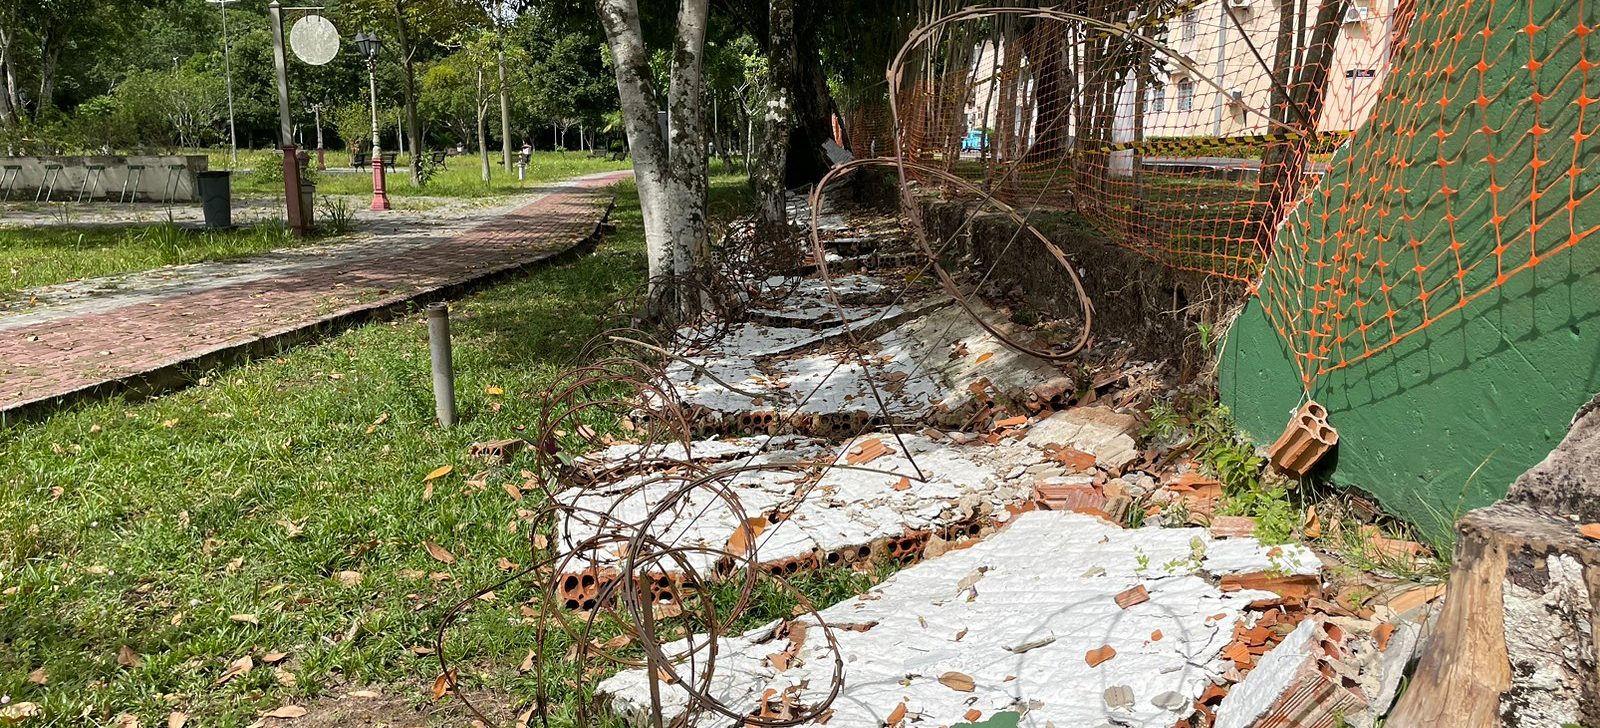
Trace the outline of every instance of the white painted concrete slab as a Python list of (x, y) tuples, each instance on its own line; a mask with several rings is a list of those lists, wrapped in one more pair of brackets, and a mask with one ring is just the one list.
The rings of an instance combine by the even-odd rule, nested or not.
[[(1090, 517), (1065, 512), (1030, 512), (979, 545), (907, 568), (865, 595), (822, 611), (829, 625), (862, 625), (865, 630), (834, 629), (846, 664), (843, 690), (827, 726), (879, 726), (903, 702), (919, 725), (957, 725), (974, 708), (986, 718), (1005, 711), (1022, 712), (1021, 726), (1118, 726), (1167, 728), (1192, 710), (1192, 701), (1228, 666), (1218, 656), (1250, 601), (1271, 595), (1248, 591), (1225, 593), (1199, 575), (1266, 570), (1274, 563), (1268, 548), (1245, 538), (1232, 543), (1253, 545), (1253, 555), (1232, 551), (1223, 562), (1210, 558), (1214, 543), (1202, 529), (1119, 529)], [(723, 641), (712, 689), (720, 701), (740, 711), (754, 708), (765, 689), (797, 688), (802, 703), (820, 699), (829, 688), (833, 659), (816, 624), (785, 670), (776, 670), (765, 657), (790, 646), (775, 627)], [(649, 688), (642, 671), (629, 671), (606, 680), (599, 686), (619, 714), (638, 720), (649, 713)], [(1116, 594), (1141, 583), (1149, 590), (1150, 601), (1123, 610), (1114, 603)], [(668, 718), (682, 713), (688, 703), (684, 691), (671, 685), (661, 686)], [(965, 693), (940, 682), (939, 677), (953, 671), (971, 677), (975, 689)], [(1116, 650), (1115, 657), (1091, 668), (1085, 654), (1107, 645)], [(1129, 687), (1132, 705), (1107, 705), (1108, 688)]]

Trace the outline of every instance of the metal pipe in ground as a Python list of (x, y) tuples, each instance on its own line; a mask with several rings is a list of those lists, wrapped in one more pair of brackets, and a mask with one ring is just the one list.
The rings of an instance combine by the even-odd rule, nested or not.
[(435, 303), (427, 307), (427, 315), (436, 415), (441, 426), (448, 428), (456, 425), (456, 404), (452, 349), (449, 320), (448, 305), (444, 303)]

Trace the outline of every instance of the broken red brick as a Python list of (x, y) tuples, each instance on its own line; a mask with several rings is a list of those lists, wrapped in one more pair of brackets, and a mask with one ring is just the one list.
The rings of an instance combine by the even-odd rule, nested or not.
[(1253, 656), (1248, 646), (1240, 642), (1232, 642), (1222, 650), (1221, 656), (1233, 662), (1235, 666), (1242, 670), (1246, 669), (1252, 666), (1254, 662)]
[(1211, 519), (1208, 530), (1211, 536), (1215, 538), (1243, 538), (1252, 536), (1255, 532), (1256, 522), (1254, 518), (1242, 516), (1215, 516)]
[(1117, 651), (1109, 645), (1104, 646), (1088, 651), (1085, 657), (1086, 663), (1092, 668), (1097, 666), (1115, 657)]
[(1115, 597), (1115, 601), (1118, 606), (1123, 609), (1127, 609), (1131, 607), (1149, 601), (1149, 596), (1148, 591), (1144, 585), (1140, 584), (1135, 586), (1120, 593)]
[(1383, 623), (1374, 630), (1373, 635), (1379, 651), (1386, 651), (1395, 629), (1394, 623)]
[(1086, 508), (1102, 511), (1107, 501), (1105, 495), (1087, 483), (1055, 484), (1041, 483), (1035, 486), (1034, 499), (1049, 510), (1075, 511)]
[(1291, 420), (1283, 433), (1269, 449), (1269, 460), (1275, 468), (1291, 477), (1304, 477), (1338, 442), (1338, 433), (1328, 422), (1326, 409), (1314, 401), (1307, 401)]
[(1266, 572), (1253, 572), (1255, 573), (1224, 575), (1221, 580), (1221, 589), (1226, 592), (1245, 590), (1257, 590), (1273, 592), (1286, 599), (1302, 602), (1322, 595), (1322, 586), (1319, 578), (1315, 575), (1276, 575)]

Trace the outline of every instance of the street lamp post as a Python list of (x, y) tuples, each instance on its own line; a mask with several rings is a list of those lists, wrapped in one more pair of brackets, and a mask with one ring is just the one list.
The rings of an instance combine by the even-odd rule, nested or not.
[(381, 153), (380, 129), (378, 120), (376, 86), (376, 75), (377, 59), (382, 43), (375, 33), (369, 31), (356, 34), (355, 41), (361, 54), (366, 58), (369, 72), (369, 88), (371, 104), (372, 134), (371, 145), (371, 160), (373, 167), (373, 197), (370, 209), (374, 211), (386, 211), (391, 209), (385, 187), (385, 171)]
[(234, 100), (231, 76), (231, 53), (227, 26), (226, 3), (230, 0), (206, 0), (218, 4), (221, 12), (226, 85), (227, 91), (228, 117), (230, 144), (230, 167), (236, 169), (238, 166), (236, 135), (234, 117)]
[(318, 166), (318, 171), (326, 171), (325, 152), (323, 132), (320, 120), (320, 114), (323, 104), (319, 102), (312, 105), (311, 107), (314, 113), (314, 121), (316, 129), (317, 154)]

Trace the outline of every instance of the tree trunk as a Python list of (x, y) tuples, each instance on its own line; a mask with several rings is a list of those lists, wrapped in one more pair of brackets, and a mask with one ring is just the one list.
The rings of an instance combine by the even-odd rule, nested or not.
[(753, 178), (758, 200), (760, 236), (770, 244), (782, 245), (788, 238), (788, 220), (783, 177), (794, 118), (792, 95), (796, 59), (793, 0), (771, 0), (769, 14), (768, 62), (769, 78), (763, 140)]
[(12, 66), (11, 46), (13, 36), (4, 28), (0, 28), (0, 125), (8, 126), (15, 122), (16, 114), (20, 112), (17, 100), (15, 85), (15, 76)]
[[(478, 148), (481, 164), (481, 180), (487, 184), (491, 178), (491, 164), (487, 146), (487, 120), (488, 105), (485, 96), (483, 70), (481, 66), (477, 71), (476, 100)], [(417, 163), (417, 158), (413, 156), (413, 168)]]
[(402, 60), (406, 132), (410, 138), (408, 151), (411, 157), (410, 175), (414, 185), (421, 186), (420, 165), (416, 163), (421, 155), (421, 143), (420, 123), (417, 108), (417, 99), (414, 60), (408, 37), (402, 2), (397, 1), (395, 5), (396, 38), (397, 52)]
[[(710, 249), (705, 216), (708, 194), (709, 153), (706, 137), (704, 59), (704, 47), (709, 18), (709, 0), (683, 0), (680, 6), (672, 63), (669, 97), (669, 115), (670, 131), (667, 200), (671, 214), (667, 222), (673, 242), (674, 271), (680, 278), (703, 273), (709, 263)], [(679, 295), (677, 299), (681, 311), (687, 315), (698, 313), (701, 302), (693, 296)]]
[[(1254, 209), (1260, 210), (1263, 217), (1256, 243), (1262, 253), (1269, 252), (1274, 241), (1277, 227), (1298, 195), (1307, 158), (1318, 127), (1334, 52), (1348, 0), (1321, 0), (1310, 42), (1304, 52), (1304, 60), (1293, 75), (1285, 109), (1289, 125), (1299, 131), (1299, 138), (1286, 145), (1269, 147), (1263, 155), (1262, 169), (1256, 192)], [(1269, 132), (1279, 132), (1283, 127), (1279, 127)]]
[(801, 10), (809, 11), (796, 18), (796, 28), (794, 32), (796, 61), (793, 89), (793, 122), (791, 128), (784, 175), (786, 187), (797, 187), (817, 181), (831, 169), (831, 164), (822, 147), (823, 142), (833, 137), (832, 123), (834, 104), (821, 55), (816, 26), (823, 22), (826, 3), (805, 2), (798, 4)]
[(497, 66), (500, 115), (502, 140), (502, 167), (509, 172), (512, 166), (512, 149), (510, 119), (510, 112), (509, 89), (507, 81), (503, 36), (497, 32)]
[(42, 119), (47, 110), (55, 109), (53, 96), (57, 78), (62, 44), (55, 31), (46, 31), (43, 39), (39, 89), (39, 95), (35, 100), (34, 119)]
[[(645, 233), (649, 280), (649, 301), (653, 305), (661, 300), (661, 286), (666, 283), (672, 269), (672, 248), (666, 220), (667, 188), (667, 149), (659, 128), (657, 112), (658, 97), (644, 44), (636, 0), (597, 0), (598, 9), (612, 55), (626, 137), (631, 150)], [(654, 318), (662, 314), (660, 310), (647, 310), (646, 315)]]

